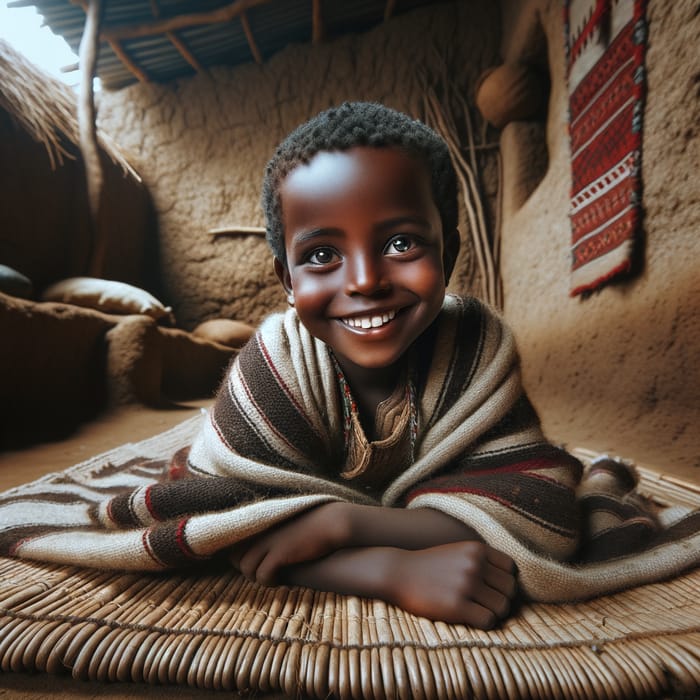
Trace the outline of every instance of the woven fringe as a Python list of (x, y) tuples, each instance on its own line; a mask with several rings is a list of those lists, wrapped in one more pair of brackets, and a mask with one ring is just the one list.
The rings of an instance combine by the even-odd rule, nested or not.
[(536, 604), (526, 606), (498, 630), (489, 632), (417, 618), (383, 602), (293, 588), (265, 588), (249, 582), (229, 570), (188, 576), (121, 574), (0, 559), (0, 667), (1, 671), (70, 673), (77, 679), (142, 682), (234, 691), (281, 691), (289, 695), (316, 698), (497, 698), (656, 698), (672, 692), (691, 697), (700, 690), (700, 569), (668, 582), (645, 586), (584, 603), (560, 606)]

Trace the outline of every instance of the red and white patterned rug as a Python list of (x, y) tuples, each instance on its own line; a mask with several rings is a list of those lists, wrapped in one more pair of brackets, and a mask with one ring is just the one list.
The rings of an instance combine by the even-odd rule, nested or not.
[(593, 291), (622, 274), (629, 273), (641, 242), (641, 157), (643, 113), (646, 83), (644, 65), (647, 29), (645, 18), (646, 0), (567, 0), (564, 10), (568, 61), (569, 125), (572, 166), (571, 217), (572, 235), (572, 271), (570, 292), (572, 296)]

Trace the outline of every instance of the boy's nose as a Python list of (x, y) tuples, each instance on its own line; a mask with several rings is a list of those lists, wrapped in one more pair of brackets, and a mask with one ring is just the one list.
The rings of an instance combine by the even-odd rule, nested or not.
[(384, 268), (380, 261), (376, 260), (371, 256), (357, 256), (348, 261), (346, 280), (346, 290), (348, 294), (373, 295), (387, 291), (391, 285), (390, 280), (387, 279), (384, 273)]

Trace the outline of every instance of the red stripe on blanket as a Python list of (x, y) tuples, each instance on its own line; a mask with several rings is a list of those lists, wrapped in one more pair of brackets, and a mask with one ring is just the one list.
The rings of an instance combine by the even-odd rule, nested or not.
[(261, 336), (260, 338), (259, 347), (270, 371), (275, 378), (279, 387), (284, 393), (289, 401), (296, 409), (299, 415), (306, 423), (311, 430), (318, 435), (314, 429), (313, 425), (305, 411), (303, 405), (298, 402), (282, 378), (274, 364), (267, 347), (264, 343)]
[(166, 568), (166, 565), (162, 561), (158, 559), (154, 552), (150, 542), (151, 528), (149, 528), (142, 533), (142, 545), (145, 552), (153, 562), (157, 565), (162, 568)]
[(153, 505), (151, 495), (152, 497), (152, 486), (148, 486), (145, 491), (144, 498), (145, 505), (149, 513), (154, 520), (161, 520), (156, 511)]
[[(426, 481), (406, 496), (406, 503), (413, 501), (417, 496), (437, 493), (468, 494), (484, 497), (507, 507), (511, 510), (557, 534), (569, 537), (575, 536), (578, 528), (578, 514), (575, 505), (575, 493), (574, 489), (548, 476), (534, 472), (520, 463), (513, 469), (507, 468), (483, 470), (478, 473), (467, 469), (461, 473), (439, 477)], [(552, 467), (548, 460), (528, 460), (528, 463), (541, 463), (541, 468)]]
[[(468, 470), (468, 476), (497, 475), (502, 475), (515, 472), (515, 473), (535, 470), (560, 468), (562, 465), (562, 459), (543, 458), (534, 458), (506, 465), (502, 465), (487, 469)], [(535, 478), (551, 481), (553, 483), (559, 483), (556, 479), (552, 479), (543, 475), (539, 474)], [(443, 478), (450, 478), (448, 477), (436, 477), (433, 481), (439, 482)]]
[(203, 558), (199, 556), (191, 549), (186, 540), (185, 533), (185, 528), (190, 518), (185, 518), (178, 522), (175, 539), (176, 543), (183, 555), (190, 559), (200, 559)]

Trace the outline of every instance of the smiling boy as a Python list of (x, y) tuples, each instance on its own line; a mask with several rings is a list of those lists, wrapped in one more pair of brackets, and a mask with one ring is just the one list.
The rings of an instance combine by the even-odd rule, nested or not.
[[(446, 146), (437, 135), (420, 122), (376, 104), (349, 103), (323, 113), (291, 134), (268, 165), (263, 196), (275, 269), (298, 321), (311, 336), (321, 342), (337, 370), (338, 391), (345, 403), (343, 464), (324, 464), (322, 468), (380, 502), (382, 492), (415, 463), (420, 414), (418, 395), (434, 353), (434, 326), (444, 307), (446, 286), (458, 252), (456, 180)], [(237, 546), (233, 561), (246, 576), (263, 584), (284, 583), (384, 599), (422, 616), (488, 628), (507, 615), (517, 590), (513, 559), (485, 543), (474, 528), (454, 517), (431, 507), (409, 509), (338, 500), (312, 508)], [(569, 459), (564, 469), (571, 484), (578, 478), (578, 465)]]
[[(248, 577), (262, 584), (290, 584), (383, 600), (430, 619), (490, 628), (507, 616), (517, 592), (532, 600), (558, 602), (577, 600), (664, 578), (699, 564), (698, 512), (676, 506), (659, 514), (634, 492), (635, 476), (624, 464), (606, 457), (585, 472), (576, 459), (544, 438), (536, 414), (523, 391), (515, 340), (496, 314), (477, 300), (444, 293), (458, 251), (456, 178), (445, 143), (425, 125), (379, 104), (347, 103), (310, 119), (280, 144), (266, 171), (262, 196), (275, 269), (289, 297), (290, 309), (268, 316), (233, 362), (191, 446), (167, 432), (160, 453), (114, 465), (108, 452), (102, 467), (90, 460), (90, 485), (69, 473), (0, 499), (0, 554), (67, 565), (142, 571), (198, 567), (207, 559), (223, 556)], [(391, 615), (372, 606), (372, 615)]]

